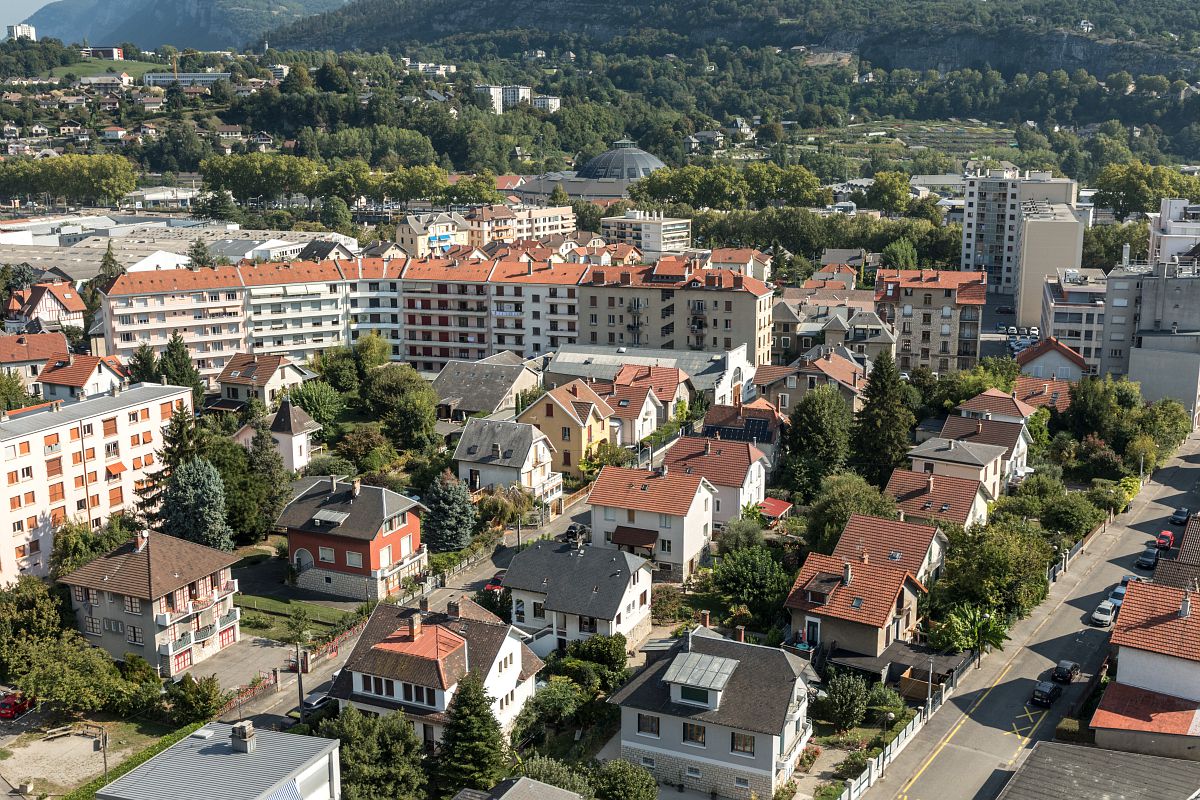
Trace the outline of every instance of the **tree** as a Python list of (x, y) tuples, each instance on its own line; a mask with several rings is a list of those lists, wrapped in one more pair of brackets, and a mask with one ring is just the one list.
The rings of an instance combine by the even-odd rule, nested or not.
[(658, 787), (654, 777), (647, 769), (621, 759), (616, 759), (603, 763), (593, 776), (592, 783), (597, 800), (658, 800)]
[(852, 422), (852, 411), (835, 385), (826, 384), (806, 392), (791, 414), (787, 443), (784, 479), (801, 500), (808, 501), (815, 496), (825, 478), (843, 468), (849, 455), (849, 439)]
[(882, 251), (882, 263), (885, 268), (892, 269), (915, 269), (918, 265), (918, 258), (916, 250), (912, 242), (906, 238), (900, 238), (888, 244)]
[(201, 677), (197, 679), (190, 673), (185, 673), (179, 680), (168, 683), (166, 689), (166, 700), (169, 706), (172, 719), (176, 725), (183, 725), (212, 719), (228, 699), (229, 693), (223, 692), (215, 674)]
[(24, 694), (54, 706), (60, 712), (69, 713), (98, 711), (120, 700), (126, 686), (110, 656), (100, 648), (92, 647), (77, 631), (67, 630), (56, 638), (38, 639), (25, 638), (16, 643), (11, 664), (12, 683)]
[(449, 798), (463, 788), (489, 790), (504, 774), (507, 757), (500, 726), (491, 709), (492, 698), (487, 695), (481, 677), (472, 671), (460, 679), (447, 711), (447, 718), (434, 768), (439, 796)]
[(848, 730), (861, 724), (865, 718), (868, 705), (869, 690), (864, 679), (856, 673), (836, 673), (829, 681), (826, 688), (827, 696), (822, 699), (819, 711), (838, 731)]
[(322, 720), (316, 733), (320, 736), (340, 741), (339, 757), (343, 794), (345, 800), (424, 800), (426, 776), (422, 766), (422, 747), (411, 725), (402, 713), (368, 717), (349, 704), (338, 716)]
[(875, 361), (864, 394), (864, 404), (854, 424), (851, 446), (852, 463), (868, 482), (879, 487), (884, 486), (894, 468), (903, 461), (910, 445), (909, 434), (915, 422), (914, 416), (906, 402), (906, 391), (891, 355), (886, 351)]
[(327, 430), (344, 408), (344, 400), (339, 392), (323, 381), (308, 381), (289, 389), (289, 396), (292, 402), (304, 410), (316, 422)]
[(888, 213), (897, 214), (903, 214), (907, 208), (910, 200), (910, 184), (907, 176), (901, 172), (880, 172), (875, 174), (873, 184), (866, 190), (867, 207)]
[(232, 533), (226, 520), (225, 495), (221, 477), (211, 462), (203, 458), (193, 458), (172, 470), (163, 495), (162, 520), (164, 533), (228, 552), (233, 549)]
[(822, 483), (820, 492), (815, 496), (808, 520), (808, 543), (814, 550), (827, 554), (831, 553), (852, 514), (862, 514), (894, 520), (897, 515), (894, 499), (877, 488), (868, 484), (862, 477), (852, 473), (842, 473), (829, 476)]
[(736, 551), (751, 548), (761, 547), (763, 543), (763, 530), (761, 524), (753, 520), (740, 518), (729, 521), (722, 530), (718, 540), (722, 555), (728, 555)]
[(472, 503), (466, 484), (457, 478), (447, 469), (430, 487), (423, 501), (428, 510), (423, 519), (423, 539), (432, 552), (443, 552), (462, 549), (468, 543), (477, 519), (477, 512)]
[(158, 358), (152, 347), (148, 343), (142, 342), (130, 358), (127, 367), (130, 374), (131, 383), (160, 383), (163, 378)]
[(768, 628), (777, 616), (791, 584), (790, 578), (766, 547), (753, 547), (735, 551), (725, 556), (713, 570), (714, 584), (721, 592), (729, 596), (735, 604), (745, 605), (758, 623)]
[(21, 377), (16, 372), (0, 372), (0, 409), (5, 411), (23, 408), (36, 403), (36, 398), (28, 392)]
[(45, 581), (30, 575), (20, 575), (16, 581), (0, 589), (0, 679), (9, 680), (18, 664), (18, 645), (25, 642), (31, 643), (50, 642), (57, 639), (65, 627), (75, 624), (66, 604), (66, 596)]
[(173, 331), (168, 341), (167, 345), (158, 363), (162, 376), (169, 385), (191, 388), (193, 393), (193, 406), (197, 408), (201, 406), (204, 395), (204, 382), (195, 366), (185, 343), (179, 331)]
[(189, 260), (189, 266), (194, 268), (205, 267), (211, 267), (215, 265), (215, 260), (203, 240), (198, 238), (192, 244), (189, 248), (186, 254)]

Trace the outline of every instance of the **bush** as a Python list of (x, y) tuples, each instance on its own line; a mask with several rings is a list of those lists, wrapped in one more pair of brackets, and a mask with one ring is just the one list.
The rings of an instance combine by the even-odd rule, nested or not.
[(865, 770), (870, 759), (867, 751), (863, 750), (858, 750), (848, 754), (846, 758), (835, 767), (834, 774), (838, 777), (844, 779), (853, 779), (858, 777)]

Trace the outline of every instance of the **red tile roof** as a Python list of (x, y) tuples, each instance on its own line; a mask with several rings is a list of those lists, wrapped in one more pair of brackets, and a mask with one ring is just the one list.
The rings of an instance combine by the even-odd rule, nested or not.
[(1060, 342), (1055, 336), (1040, 341), (1035, 345), (1024, 350), (1016, 356), (1016, 360), (1019, 365), (1024, 366), (1034, 361), (1041, 356), (1055, 350), (1082, 370), (1088, 369), (1086, 362), (1081, 354)]
[(766, 461), (766, 457), (762, 451), (749, 442), (741, 441), (727, 441), (696, 437), (682, 437), (667, 451), (664, 461), (670, 472), (678, 471), (687, 474), (699, 474), (716, 486), (743, 487), (751, 465), (760, 460)]
[[(885, 492), (896, 500), (897, 506), (909, 517), (932, 520), (943, 520), (961, 525), (966, 525), (976, 498), (983, 486), (978, 480), (942, 475), (934, 476), (896, 468), (889, 479)], [(943, 506), (949, 506), (943, 512)]]
[(689, 475), (671, 470), (664, 474), (643, 470), (611, 466), (604, 466), (595, 481), (586, 502), (593, 506), (598, 505), (660, 513), (676, 516), (685, 516), (704, 480), (700, 474)]
[[(1200, 595), (1173, 587), (1139, 581), (1129, 583), (1111, 638), (1112, 644), (1156, 653), (1180, 659), (1200, 661)], [(1187, 616), (1181, 616), (1181, 609), (1186, 593), (1194, 610)]]
[(1050, 378), (1041, 378), (1034, 376), (1020, 375), (1015, 379), (1014, 390), (1019, 400), (1037, 408), (1048, 407), (1064, 413), (1070, 407), (1070, 391), (1072, 382)]
[[(924, 587), (907, 570), (885, 564), (850, 562), (851, 580), (847, 586), (842, 579), (845, 566), (848, 562), (842, 558), (809, 552), (785, 603), (785, 607), (881, 628), (888, 624), (894, 613), (896, 601), (907, 581), (911, 581), (917, 591), (924, 592)], [(822, 585), (822, 591), (829, 590), (825, 603), (810, 602), (806, 598), (806, 588), (816, 578)]]
[(56, 355), (66, 355), (69, 351), (67, 341), (63, 333), (0, 335), (0, 364), (11, 364), (29, 362), (43, 362)]
[(986, 274), (982, 272), (962, 272), (958, 271), (925, 269), (915, 270), (888, 270), (880, 269), (876, 276), (875, 300), (897, 303), (903, 300), (902, 289), (912, 288), (914, 292), (931, 289), (952, 290), (957, 303), (968, 305), (984, 305), (986, 297)]
[(1036, 408), (1007, 393), (995, 388), (989, 388), (978, 395), (960, 404), (957, 409), (974, 412), (1000, 414), (1005, 416), (1027, 418), (1036, 412)]
[(99, 370), (112, 368), (102, 358), (90, 355), (71, 355), (64, 357), (56, 357), (49, 360), (37, 378), (40, 383), (79, 388), (85, 386), (89, 378)]
[(1093, 728), (1191, 736), (1200, 736), (1200, 702), (1176, 697), (1112, 681), (1107, 687), (1090, 723)]
[(936, 527), (910, 522), (904, 522), (857, 514), (852, 514), (840, 537), (833, 553), (833, 557), (852, 562), (860, 562), (864, 553), (868, 558), (869, 563), (896, 566), (918, 576), (937, 532)]
[(1002, 446), (1006, 448), (1005, 459), (1012, 458), (1014, 449), (1019, 441), (1024, 425), (1020, 423), (956, 416), (951, 416), (946, 419), (941, 432), (942, 438), (975, 443)]

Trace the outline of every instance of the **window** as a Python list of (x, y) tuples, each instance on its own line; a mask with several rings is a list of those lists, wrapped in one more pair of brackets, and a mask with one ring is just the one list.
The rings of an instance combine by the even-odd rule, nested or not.
[(659, 539), (659, 551), (664, 554), (671, 553), (672, 550), (671, 541), (667, 539)]
[(325, 547), (319, 547), (319, 561), (327, 563), (335, 563), (335, 554), (333, 548)]
[(734, 753), (753, 756), (755, 753), (755, 736), (736, 732), (731, 732), (731, 752)]
[(657, 737), (660, 735), (660, 718), (657, 716), (639, 713), (637, 721), (637, 730), (638, 734)]
[(348, 552), (345, 553), (345, 558), (346, 566), (356, 568), (362, 568), (362, 554), (358, 552)]
[(683, 727), (682, 742), (703, 747), (705, 744), (705, 735), (706, 731), (705, 726), (684, 722)]
[(126, 613), (135, 614), (141, 614), (141, 601), (139, 598), (128, 596), (124, 596), (124, 609)]
[(658, 527), (661, 529), (670, 529), (672, 526), (672, 516), (665, 514), (658, 514)]
[(127, 642), (135, 644), (143, 644), (143, 629), (140, 627), (131, 625), (128, 629), (127, 638)]
[(95, 617), (85, 617), (85, 633), (89, 635), (97, 636), (101, 635), (100, 619)]

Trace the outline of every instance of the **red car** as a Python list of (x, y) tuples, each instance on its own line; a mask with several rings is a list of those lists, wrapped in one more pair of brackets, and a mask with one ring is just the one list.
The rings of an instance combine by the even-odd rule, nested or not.
[(17, 693), (9, 693), (0, 698), (0, 719), (5, 720), (10, 720), (18, 718), (24, 714), (34, 706), (35, 700), (32, 698), (25, 697)]
[(1170, 550), (1174, 545), (1175, 537), (1174, 532), (1167, 530), (1161, 531), (1156, 540), (1156, 548), (1164, 550)]

